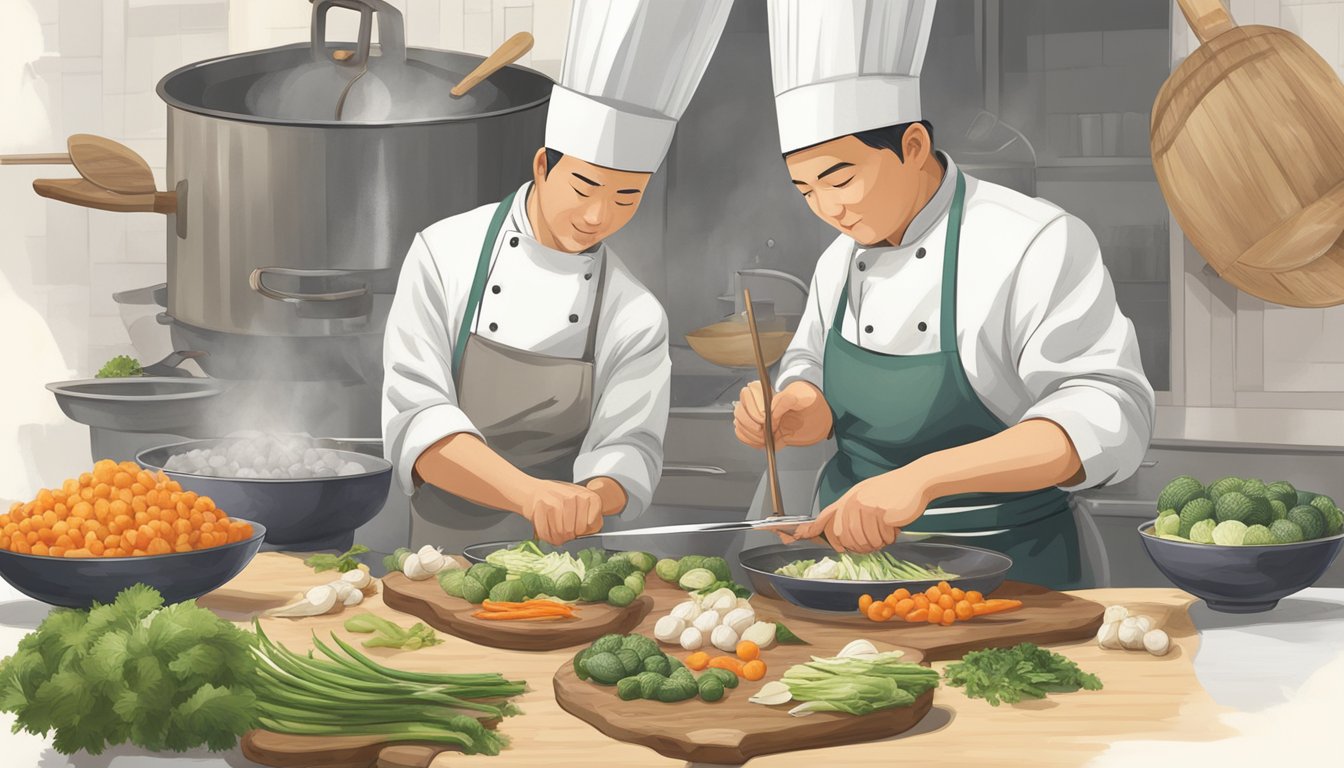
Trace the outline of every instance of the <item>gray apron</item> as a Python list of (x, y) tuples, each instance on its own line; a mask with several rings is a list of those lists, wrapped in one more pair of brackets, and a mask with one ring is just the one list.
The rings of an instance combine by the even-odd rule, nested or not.
[[(485, 339), (472, 332), (489, 272), (490, 260), (514, 195), (500, 202), (480, 249), (477, 269), (454, 350), (453, 367), (459, 405), (493, 450), (529, 476), (572, 483), (574, 466), (591, 423), (596, 335), (607, 270), (604, 257), (582, 359), (563, 358), (523, 351)], [(532, 525), (520, 515), (477, 505), (432, 485), (421, 483), (412, 497), (411, 540), (415, 548), (428, 543), (453, 553), (475, 543), (529, 539), (535, 535)]]

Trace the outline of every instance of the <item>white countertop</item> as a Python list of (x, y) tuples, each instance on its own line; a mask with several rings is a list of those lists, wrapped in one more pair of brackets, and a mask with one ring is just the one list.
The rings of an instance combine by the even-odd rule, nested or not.
[(1280, 450), (1284, 449), (1339, 452), (1344, 452), (1344, 410), (1327, 410), (1158, 406), (1152, 445), (1156, 447), (1235, 447), (1249, 449)]
[[(1304, 724), (1299, 727), (1279, 721), (1326, 709), (1330, 718), (1336, 717), (1344, 696), (1344, 589), (1308, 589), (1282, 601), (1273, 612), (1241, 616), (1215, 613), (1196, 603), (1190, 614), (1202, 637), (1194, 666), (1199, 681), (1217, 703), (1248, 715), (1232, 715), (1229, 719), (1243, 718), (1242, 736), (1224, 743), (1123, 742), (1097, 760), (1100, 765), (1120, 764), (1121, 760), (1161, 755), (1160, 765), (1170, 765), (1171, 749), (1180, 748), (1192, 760), (1222, 745), (1224, 752), (1238, 739), (1254, 737), (1256, 722), (1275, 720), (1274, 733), (1291, 738), (1298, 749), (1313, 746), (1312, 736), (1334, 739), (1333, 730), (1316, 731)], [(81, 753), (67, 757), (50, 750), (50, 740), (27, 734), (11, 734), (12, 715), (0, 715), (0, 762), (7, 766), (103, 768), (175, 768), (179, 766), (208, 766), (212, 768), (236, 768), (254, 765), (235, 750), (218, 754), (200, 750), (184, 753), (149, 754), (131, 747), (114, 748), (97, 757)], [(24, 597), (0, 581), (0, 655), (11, 655), (21, 637), (35, 628), (48, 612), (47, 606)], [(1219, 759), (1222, 766), (1248, 764), (1239, 760)], [(1333, 696), (1327, 704), (1321, 696)]]

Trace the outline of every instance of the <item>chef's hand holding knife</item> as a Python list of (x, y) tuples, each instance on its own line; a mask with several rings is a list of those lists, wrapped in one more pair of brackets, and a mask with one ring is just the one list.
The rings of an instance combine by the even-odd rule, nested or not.
[(602, 527), (604, 516), (620, 512), (625, 503), (625, 495), (619, 484), (605, 477), (597, 477), (582, 485), (565, 482), (533, 479), (519, 505), (520, 514), (532, 523), (538, 538), (553, 545), (560, 545), (577, 537), (598, 532)]

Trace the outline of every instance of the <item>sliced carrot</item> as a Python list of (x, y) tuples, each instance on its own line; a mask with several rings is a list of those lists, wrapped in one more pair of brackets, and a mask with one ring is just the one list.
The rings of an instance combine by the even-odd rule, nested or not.
[(945, 610), (942, 617), (941, 624), (945, 626), (951, 625), (957, 620), (957, 616), (953, 610)]
[(926, 609), (930, 606), (930, 601), (926, 595), (922, 593), (917, 593), (911, 598), (916, 609)]
[(759, 659), (754, 659), (744, 664), (739, 675), (750, 681), (757, 681), (762, 679), (766, 673), (766, 666), (764, 662)]
[(1002, 599), (992, 599), (982, 603), (974, 604), (972, 607), (973, 611), (976, 616), (986, 615), (1014, 609), (1021, 607), (1022, 603), (1018, 600)]
[(760, 658), (760, 650), (756, 643), (749, 641), (741, 641), (736, 646), (735, 651), (738, 658), (744, 661), (752, 661)]
[(956, 603), (954, 610), (958, 619), (963, 620), (969, 619), (975, 615), (971, 604), (964, 599)]
[(905, 621), (915, 623), (921, 623), (927, 621), (929, 613), (928, 608), (918, 608), (906, 614)]
[(708, 653), (702, 651), (698, 651), (688, 656), (685, 663), (688, 668), (694, 671), (700, 671), (707, 668), (710, 660)]
[(864, 594), (859, 597), (858, 604), (858, 608), (860, 612), (867, 613), (874, 600), (872, 596), (868, 594)]
[(937, 601), (939, 606), (945, 610), (949, 610), (954, 608), (956, 602), (950, 594), (943, 594)]
[(883, 610), (886, 606), (885, 602), (874, 602), (869, 605), (866, 611), (866, 614), (869, 619), (873, 621), (883, 621)]
[(936, 624), (941, 622), (944, 611), (938, 604), (931, 604), (928, 609), (928, 615), (927, 619), (928, 623)]
[(974, 590), (966, 591), (966, 598), (972, 605), (984, 602), (984, 596), (979, 592)]
[(574, 618), (569, 614), (547, 610), (531, 609), (505, 612), (495, 611), (479, 611), (472, 614), (474, 617), (489, 620), (540, 620)]
[(904, 618), (908, 613), (914, 609), (914, 602), (910, 598), (900, 599), (893, 609), (894, 615)]
[(927, 599), (932, 603), (936, 603), (939, 598), (942, 594), (941, 590), (939, 590), (937, 586), (930, 586), (924, 593)]
[(743, 668), (746, 663), (733, 657), (727, 656), (718, 656), (709, 660), (707, 666), (710, 668), (724, 669), (733, 672), (739, 676), (742, 676)]
[(891, 594), (896, 598), (897, 602), (898, 601), (910, 598), (911, 594), (907, 588), (900, 588)]
[(945, 594), (950, 594), (952, 587), (946, 580), (941, 581), (936, 585), (939, 591)]

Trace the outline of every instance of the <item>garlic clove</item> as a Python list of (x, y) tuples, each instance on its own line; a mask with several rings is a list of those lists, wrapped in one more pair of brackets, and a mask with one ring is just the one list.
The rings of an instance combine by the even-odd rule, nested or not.
[(704, 643), (704, 634), (697, 628), (693, 626), (685, 629), (680, 636), (678, 642), (683, 649), (692, 651), (700, 649)]
[(402, 572), (408, 578), (414, 580), (424, 580), (430, 578), (431, 574), (423, 565), (418, 555), (413, 554), (406, 557), (402, 565)]
[(417, 550), (416, 554), (423, 559), (429, 558), (442, 555), (442, 550), (431, 545), (427, 544)]
[(654, 628), (654, 638), (665, 643), (676, 643), (687, 626), (684, 620), (676, 616), (668, 615), (659, 619)]
[(763, 650), (770, 648), (775, 642), (776, 626), (772, 623), (758, 621), (741, 633), (741, 639), (752, 642)]
[(703, 634), (708, 635), (716, 627), (721, 623), (721, 616), (716, 610), (707, 610), (696, 617), (692, 624), (697, 629)]
[(1118, 605), (1113, 605), (1106, 608), (1103, 617), (1103, 623), (1109, 623), (1123, 620), (1129, 617), (1129, 612), (1124, 606)]
[(712, 630), (710, 638), (711, 643), (714, 647), (727, 653), (734, 653), (738, 642), (738, 635), (730, 626), (724, 625), (720, 625)]
[(357, 589), (351, 589), (348, 594), (343, 597), (342, 602), (344, 606), (352, 606), (359, 605), (364, 599), (363, 593)]
[(837, 655), (838, 658), (844, 658), (856, 656), (871, 655), (876, 655), (878, 651), (872, 643), (864, 639), (860, 639), (851, 642), (844, 647)]
[(1137, 625), (1141, 627), (1145, 633), (1155, 628), (1155, 621), (1149, 616), (1138, 615), (1133, 617)]
[(1162, 656), (1169, 652), (1171, 645), (1169, 636), (1162, 629), (1153, 629), (1146, 632), (1142, 638), (1142, 647), (1154, 656)]
[(690, 600), (681, 603), (674, 607), (669, 614), (681, 619), (686, 622), (693, 622), (702, 612), (696, 601)]
[(1104, 649), (1110, 649), (1114, 650), (1122, 648), (1119, 638), (1120, 621), (1111, 621), (1103, 624), (1099, 629), (1096, 637), (1099, 646)]
[(750, 608), (736, 608), (728, 612), (722, 619), (723, 624), (732, 628), (734, 632), (740, 635), (756, 622), (755, 612)]
[(1143, 637), (1145, 632), (1140, 624), (1128, 619), (1121, 623), (1118, 632), (1118, 638), (1122, 647), (1129, 650), (1139, 650), (1143, 648)]

